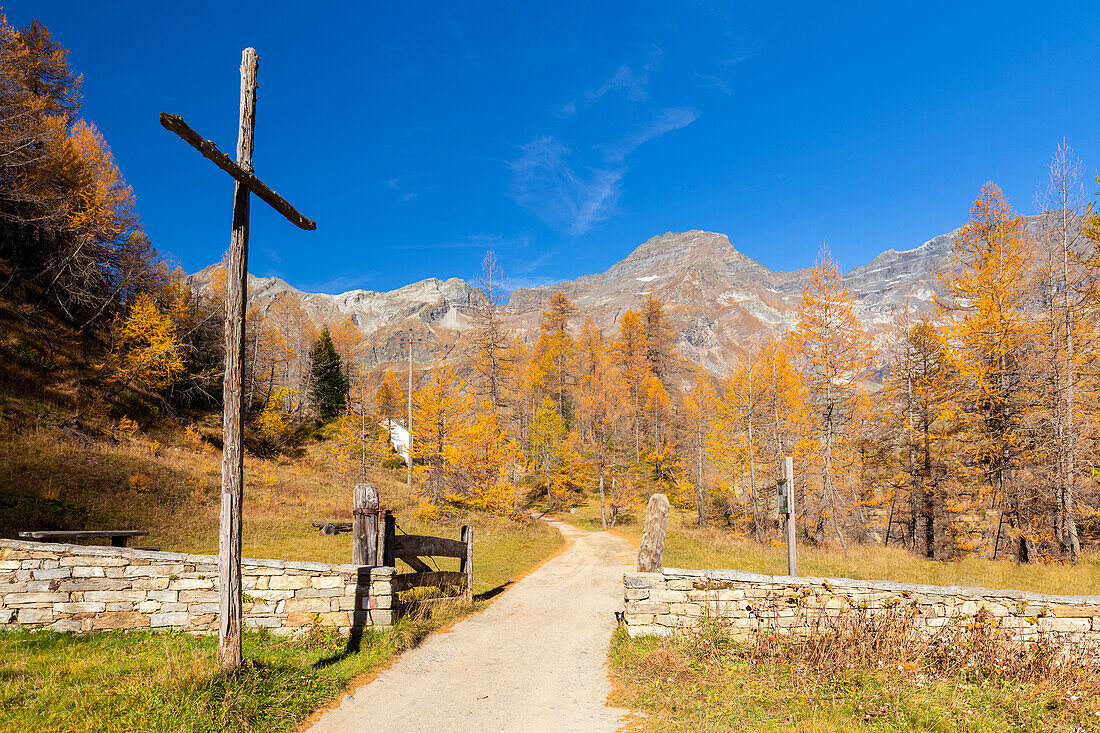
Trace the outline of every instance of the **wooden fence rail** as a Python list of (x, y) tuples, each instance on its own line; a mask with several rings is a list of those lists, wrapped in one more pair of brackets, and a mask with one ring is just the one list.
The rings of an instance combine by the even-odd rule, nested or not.
[[(421, 587), (437, 587), (444, 590), (457, 588), (466, 600), (472, 601), (473, 573), (472, 528), (463, 525), (459, 539), (421, 535), (398, 535), (395, 518), (389, 510), (380, 509), (377, 489), (371, 484), (358, 484), (353, 491), (353, 522), (314, 522), (313, 526), (328, 536), (351, 531), (353, 564), (364, 566), (372, 565), (396, 567), (396, 561), (401, 560), (414, 571), (395, 575), (393, 579), (393, 592), (397, 593)], [(459, 560), (459, 571), (441, 571), (432, 568), (424, 559), (432, 557), (455, 558)], [(415, 602), (446, 600), (450, 598), (421, 599)]]
[[(455, 539), (422, 535), (397, 535), (395, 523), (387, 523), (382, 546), (386, 549), (388, 562), (392, 565), (399, 558), (413, 569), (413, 573), (398, 574), (394, 578), (394, 592), (418, 587), (432, 586), (441, 588), (454, 587), (461, 589), (463, 597), (467, 600), (472, 600), (472, 529), (468, 526), (462, 526), (460, 539)], [(456, 558), (460, 560), (458, 571), (435, 571), (423, 558), (438, 557)]]

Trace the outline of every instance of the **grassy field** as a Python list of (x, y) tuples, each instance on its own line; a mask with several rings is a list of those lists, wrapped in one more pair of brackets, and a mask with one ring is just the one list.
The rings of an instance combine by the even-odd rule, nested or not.
[(1079, 685), (1070, 690), (1063, 686), (1020, 682), (998, 676), (929, 678), (906, 671), (857, 666), (837, 674), (825, 674), (794, 663), (761, 664), (745, 658), (736, 648), (716, 652), (684, 640), (630, 639), (620, 630), (612, 641), (608, 662), (615, 685), (610, 704), (635, 710), (634, 731), (796, 731), (800, 733), (915, 731), (990, 733), (1005, 731), (1100, 731), (1100, 699), (1095, 686)]
[[(117, 443), (96, 442), (85, 444), (50, 426), (17, 433), (0, 421), (0, 536), (12, 536), (20, 529), (137, 528), (151, 532), (140, 543), (175, 551), (216, 554), (221, 455), (192, 432), (173, 431), (121, 437)], [(364, 477), (339, 459), (326, 441), (308, 444), (300, 456), (270, 460), (246, 457), (243, 551), (244, 556), (343, 563), (351, 560), (351, 534), (325, 536), (310, 524), (326, 520), (351, 521), (351, 488)], [(497, 590), (562, 545), (560, 534), (541, 523), (522, 523), (480, 512), (441, 513), (435, 522), (416, 519), (418, 499), (397, 470), (373, 469), (365, 478), (378, 487), (383, 507), (394, 510), (400, 531), (458, 538), (461, 524), (473, 526), (475, 595)], [(440, 560), (440, 569), (457, 568), (457, 560)]]
[[(1055, 594), (1100, 594), (1100, 555), (1087, 551), (1076, 565), (1058, 562), (1021, 565), (1011, 560), (991, 560), (974, 557), (952, 562), (930, 561), (901, 548), (876, 545), (851, 545), (847, 554), (838, 547), (817, 547), (804, 543), (798, 547), (799, 574), (806, 576), (883, 580), (941, 585), (955, 585), (1018, 589)], [(670, 514), (664, 553), (664, 566), (697, 569), (735, 569), (770, 574), (787, 573), (785, 545), (777, 540), (762, 545), (718, 527), (696, 528), (694, 514), (674, 511)], [(599, 505), (578, 506), (574, 512), (557, 514), (563, 520), (588, 529), (601, 529)], [(637, 541), (641, 537), (643, 513), (639, 512), (612, 530)]]
[[(351, 487), (364, 479), (378, 486), (383, 507), (394, 510), (400, 531), (458, 538), (463, 523), (474, 527), (474, 604), (440, 609), (432, 619), (402, 619), (393, 630), (365, 636), (357, 654), (346, 653), (347, 640), (323, 633), (299, 642), (256, 633), (246, 635), (246, 668), (239, 674), (226, 676), (217, 671), (215, 640), (176, 633), (124, 632), (77, 636), (48, 632), (0, 631), (0, 731), (292, 731), (314, 710), (339, 696), (351, 680), (378, 668), (440, 626), (475, 610), (564, 544), (560, 534), (541, 522), (520, 522), (479, 512), (443, 512), (431, 523), (415, 518), (419, 500), (400, 472), (379, 469), (363, 474), (339, 460), (327, 441), (313, 441), (296, 457), (265, 460), (249, 456), (246, 461), (244, 556), (330, 562), (351, 562), (351, 535), (323, 536), (310, 523), (325, 520), (351, 521)], [(27, 409), (11, 410), (12, 403), (0, 401), (0, 536), (12, 536), (20, 529), (139, 528), (151, 532), (140, 543), (175, 551), (217, 553), (219, 454), (202, 436), (218, 429), (119, 431), (112, 440), (89, 441), (64, 429), (48, 412), (29, 422)], [(457, 560), (439, 560), (440, 569), (457, 568)]]
[(50, 632), (0, 631), (0, 731), (160, 732), (293, 731), (312, 711), (338, 697), (350, 681), (381, 666), (433, 630), (470, 610), (466, 607), (439, 610), (435, 619), (403, 620), (390, 632), (364, 634), (358, 654), (345, 654), (346, 640), (332, 633), (322, 633), (294, 642), (257, 632), (245, 634), (246, 666), (237, 674), (228, 675), (217, 671), (215, 638), (189, 636), (179, 632), (115, 632), (74, 636)]

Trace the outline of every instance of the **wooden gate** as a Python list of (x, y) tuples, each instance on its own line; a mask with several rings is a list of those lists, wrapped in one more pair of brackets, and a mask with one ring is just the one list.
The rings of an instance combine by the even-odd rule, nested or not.
[[(393, 581), (393, 589), (395, 593), (419, 587), (438, 587), (442, 589), (456, 588), (467, 601), (472, 600), (472, 529), (468, 526), (462, 526), (460, 539), (454, 539), (422, 535), (395, 534), (395, 522), (386, 521), (385, 538), (382, 545), (385, 565), (395, 566), (395, 560), (400, 559), (412, 568), (414, 572), (395, 575)], [(459, 571), (433, 570), (423, 558), (442, 557), (459, 559)]]

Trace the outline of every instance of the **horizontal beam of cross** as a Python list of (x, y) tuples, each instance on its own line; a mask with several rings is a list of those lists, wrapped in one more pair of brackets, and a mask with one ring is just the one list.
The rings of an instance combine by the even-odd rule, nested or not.
[(245, 186), (294, 224), (304, 230), (316, 230), (316, 223), (299, 212), (286, 200), (250, 172), (245, 170), (215, 146), (213, 142), (202, 138), (199, 134), (186, 124), (180, 116), (160, 113), (160, 122), (164, 128), (176, 134), (195, 148), (204, 156)]

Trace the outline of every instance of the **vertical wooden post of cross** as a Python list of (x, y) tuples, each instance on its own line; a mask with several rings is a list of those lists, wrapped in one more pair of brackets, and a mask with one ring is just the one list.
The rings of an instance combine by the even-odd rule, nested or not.
[(220, 151), (212, 141), (203, 138), (177, 115), (160, 113), (160, 125), (178, 136), (235, 179), (232, 230), (227, 270), (225, 333), (225, 370), (223, 392), (223, 434), (222, 485), (219, 532), (219, 634), (218, 661), (223, 668), (232, 669), (241, 666), (243, 610), (241, 566), (243, 483), (243, 432), (242, 391), (247, 294), (247, 262), (249, 231), (250, 196), (254, 194), (300, 228), (309, 231), (316, 229), (316, 223), (303, 215), (253, 173), (253, 158), (258, 58), (254, 48), (246, 48), (242, 54), (239, 128), (236, 161)]
[[(240, 566), (242, 533), (243, 473), (243, 429), (241, 416), (242, 378), (244, 367), (245, 318), (247, 294), (247, 259), (250, 206), (250, 189), (239, 180), (235, 184), (232, 220), (232, 233), (227, 270), (227, 302), (225, 326), (225, 351), (226, 365), (223, 393), (223, 445), (221, 506), (219, 548), (219, 662), (222, 667), (239, 667), (242, 661), (242, 586)], [(252, 173), (258, 60), (255, 50), (248, 47), (243, 53), (241, 66), (240, 115), (236, 162), (245, 171)]]

